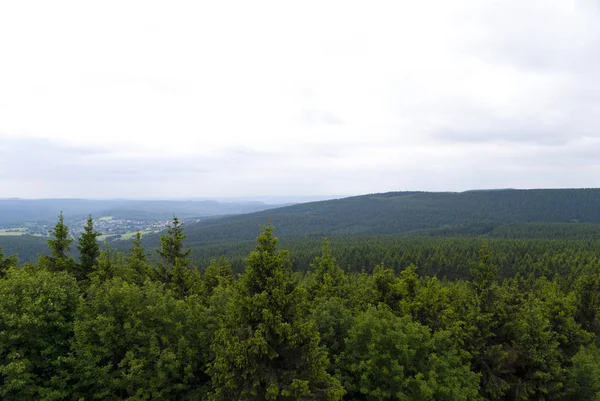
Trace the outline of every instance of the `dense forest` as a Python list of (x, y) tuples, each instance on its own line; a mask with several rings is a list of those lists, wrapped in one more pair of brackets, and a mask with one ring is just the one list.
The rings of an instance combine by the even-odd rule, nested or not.
[(583, 238), (597, 237), (600, 233), (600, 189), (537, 189), (533, 190), (499, 190), (438, 193), (432, 192), (392, 192), (293, 205), (254, 213), (209, 220), (187, 226), (188, 237), (190, 244), (247, 240), (256, 235), (256, 227), (269, 219), (277, 228), (280, 237), (359, 235), (426, 235), (443, 236), (470, 235), (512, 238), (523, 236), (541, 238), (547, 235)]
[[(138, 234), (126, 252), (99, 246), (91, 217), (82, 234), (74, 242), (61, 214), (47, 241), (48, 254), (20, 265), (16, 257), (0, 253), (0, 399), (5, 400), (146, 400), (600, 400), (600, 242), (584, 239), (472, 238), (465, 237), (337, 236), (328, 241), (316, 236), (278, 240), (271, 224), (261, 228), (255, 243), (239, 242), (237, 253), (217, 257), (224, 248), (217, 241), (201, 262), (185, 244), (186, 232), (176, 217), (152, 253), (146, 251)], [(561, 212), (566, 222), (573, 218), (592, 224), (598, 211), (590, 211)]]
[[(251, 208), (268, 208), (274, 205), (248, 203), (230, 204), (211, 202), (109, 201), (70, 200), (64, 204), (72, 214), (82, 215), (86, 207), (93, 208), (79, 221), (84, 221), (89, 212), (98, 216), (112, 216), (124, 218), (162, 218), (204, 216), (200, 222), (186, 225), (186, 246), (191, 248), (193, 261), (203, 266), (213, 258), (225, 254), (233, 256), (232, 262), (239, 270), (243, 259), (253, 248), (253, 240), (258, 234), (257, 227), (269, 220), (277, 227), (278, 236), (293, 253), (293, 258), (299, 258), (297, 250), (310, 250), (313, 257), (319, 251), (321, 238), (327, 237), (336, 243), (345, 243), (348, 238), (360, 237), (360, 241), (372, 243), (391, 237), (427, 237), (511, 239), (578, 240), (591, 241), (600, 238), (600, 189), (557, 189), (511, 190), (498, 190), (437, 193), (431, 192), (392, 192), (286, 206), (253, 213)], [(6, 219), (21, 219), (52, 215), (54, 225), (55, 213), (62, 204), (60, 200), (26, 201), (0, 201), (0, 213)], [(45, 239), (29, 235), (14, 237), (0, 235), (0, 246), (9, 254), (19, 254), (21, 263), (36, 259), (40, 253), (47, 252)], [(160, 247), (160, 234), (146, 234), (142, 242), (147, 249)], [(128, 241), (111, 241), (111, 247), (124, 251), (128, 248)], [(311, 262), (302, 256), (302, 269), (306, 269)], [(242, 215), (217, 216), (224, 213), (238, 214)]]

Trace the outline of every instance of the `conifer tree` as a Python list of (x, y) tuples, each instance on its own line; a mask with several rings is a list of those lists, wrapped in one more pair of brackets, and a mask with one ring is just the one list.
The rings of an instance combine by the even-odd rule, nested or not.
[(72, 387), (70, 383), (72, 369), (70, 355), (70, 343), (73, 333), (76, 307), (79, 301), (79, 294), (76, 279), (66, 272), (52, 272), (42, 269), (11, 269), (5, 279), (0, 280), (0, 399), (4, 401), (23, 400), (70, 400)]
[(399, 307), (399, 302), (401, 298), (400, 289), (400, 281), (391, 268), (387, 268), (382, 265), (377, 265), (373, 271), (371, 279), (372, 291), (374, 300), (379, 303), (385, 303), (393, 310), (397, 310)]
[(479, 260), (473, 267), (471, 270), (473, 277), (473, 283), (477, 294), (481, 297), (485, 297), (490, 295), (489, 293), (490, 289), (497, 285), (498, 273), (498, 267), (493, 263), (491, 250), (488, 244), (484, 242), (479, 252)]
[(53, 258), (59, 259), (63, 259), (67, 257), (67, 254), (70, 250), (70, 245), (73, 240), (69, 236), (69, 231), (68, 227), (64, 223), (64, 216), (61, 210), (59, 217), (59, 219), (57, 223), (50, 232), (53, 235), (54, 239), (48, 239), (47, 242), (50, 248), (51, 253)]
[(277, 240), (273, 235), (274, 226), (267, 226), (258, 237), (258, 246), (246, 261), (247, 268), (239, 283), (239, 287), (225, 319), (224, 326), (217, 332), (213, 347), (215, 358), (210, 369), (214, 389), (212, 400), (299, 400), (312, 399), (339, 400), (343, 392), (340, 383), (326, 372), (328, 362), (323, 350), (319, 346), (319, 335), (314, 323), (308, 319), (308, 304), (305, 293), (292, 282), (287, 252), (277, 250)]
[(201, 285), (201, 278), (199, 272), (196, 270), (189, 270), (177, 257), (170, 273), (170, 287), (177, 298), (182, 299), (191, 294), (199, 292), (199, 289)]
[(475, 332), (469, 344), (469, 351), (472, 356), (472, 370), (481, 374), (481, 393), (491, 400), (501, 399), (509, 388), (503, 377), (501, 370), (502, 362), (507, 356), (506, 352), (502, 350), (502, 346), (494, 339), (499, 320), (497, 315), (501, 312), (498, 307), (498, 294), (499, 288), (497, 282), (497, 266), (493, 263), (491, 250), (488, 244), (484, 243), (480, 249), (478, 262), (474, 264), (471, 270), (473, 277), (471, 285), (478, 311), (475, 323)]
[(477, 375), (469, 370), (448, 342), (448, 333), (443, 331), (432, 335), (427, 327), (411, 320), (408, 316), (398, 317), (385, 305), (381, 304), (377, 307), (370, 306), (356, 317), (356, 320), (349, 332), (345, 342), (346, 349), (339, 358), (340, 376), (351, 400), (386, 401), (390, 400), (417, 401), (427, 400), (462, 401), (479, 401), (477, 390)]
[(228, 287), (232, 285), (234, 280), (234, 276), (232, 271), (230, 261), (224, 256), (220, 258), (212, 260), (204, 272), (202, 279), (202, 295), (206, 301), (212, 296), (215, 289), (219, 286), (223, 286)]
[(86, 224), (84, 227), (84, 231), (79, 238), (77, 248), (79, 252), (79, 279), (82, 279), (88, 276), (97, 262), (97, 260), (100, 255), (100, 249), (96, 238), (102, 234), (94, 231), (92, 216), (89, 216)]
[(183, 224), (179, 222), (179, 218), (175, 217), (173, 219), (172, 225), (167, 225), (167, 234), (160, 237), (161, 247), (157, 252), (170, 269), (175, 265), (175, 261), (178, 259), (181, 264), (187, 267), (189, 266), (189, 256), (191, 252), (191, 249), (185, 249), (183, 242), (186, 238), (186, 234), (183, 230)]
[(128, 279), (130, 278), (124, 262), (123, 254), (111, 248), (107, 239), (104, 245), (104, 249), (101, 250), (96, 264), (94, 265), (93, 270), (89, 276), (92, 281), (106, 281), (118, 277), (124, 279)]
[(65, 270), (75, 274), (75, 263), (72, 257), (68, 256), (68, 252), (71, 250), (70, 246), (73, 241), (74, 240), (70, 238), (68, 226), (64, 222), (64, 217), (62, 212), (61, 212), (57, 223), (49, 233), (54, 237), (47, 240), (51, 253), (51, 258), (48, 259), (48, 266), (51, 270), (58, 271)]
[(189, 256), (192, 249), (185, 249), (183, 242), (186, 237), (183, 227), (178, 218), (174, 216), (172, 223), (167, 225), (167, 234), (161, 235), (160, 239), (161, 245), (161, 249), (157, 249), (156, 251), (162, 260), (157, 266), (155, 273), (156, 279), (166, 284), (171, 283), (173, 276), (173, 270), (177, 265), (177, 270), (186, 269), (190, 267), (190, 261)]
[(338, 265), (332, 254), (329, 241), (324, 239), (322, 246), (321, 256), (316, 257), (315, 263), (310, 266), (314, 269), (314, 283), (310, 289), (310, 294), (312, 299), (321, 298), (328, 298), (334, 296), (343, 296), (344, 287), (347, 283), (346, 277), (343, 271)]
[(138, 231), (132, 239), (132, 246), (125, 258), (125, 277), (127, 281), (142, 285), (150, 275), (150, 270), (151, 268), (147, 261), (147, 256), (142, 245), (142, 234)]

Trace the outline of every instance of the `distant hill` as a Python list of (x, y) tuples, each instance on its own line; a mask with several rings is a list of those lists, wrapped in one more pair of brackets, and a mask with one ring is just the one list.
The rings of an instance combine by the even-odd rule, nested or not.
[(562, 225), (551, 224), (523, 225), (517, 223), (559, 223), (573, 225), (575, 231), (582, 229), (587, 237), (600, 236), (600, 209), (600, 189), (546, 189), (524, 190), (505, 189), (501, 190), (433, 193), (435, 192), (393, 192), (306, 203), (248, 214), (208, 220), (186, 226), (190, 246), (194, 244), (252, 240), (258, 234), (258, 226), (267, 224), (269, 220), (276, 226), (276, 235), (283, 237), (357, 235), (432, 235), (438, 236), (467, 235), (485, 235), (496, 232), (499, 237), (519, 237), (520, 232), (524, 237), (541, 237), (548, 229), (555, 238), (563, 230)]
[(45, 221), (54, 223), (60, 211), (63, 211), (66, 218), (84, 217), (91, 213), (94, 217), (109, 216), (120, 218), (143, 220), (148, 219), (168, 219), (176, 215), (181, 218), (213, 216), (218, 215), (229, 215), (255, 212), (278, 206), (255, 201), (249, 202), (220, 202), (207, 200), (197, 201), (163, 201), (141, 200), (98, 200), (76, 199), (36, 199), (32, 200), (20, 199), (0, 199), (0, 225), (14, 224), (26, 221)]
[[(6, 255), (18, 255), (20, 263), (23, 263), (31, 261), (35, 262), (40, 254), (50, 254), (47, 243), (45, 238), (28, 235), (21, 236), (0, 236), (0, 248), (2, 248), (2, 253)], [(72, 244), (72, 249), (75, 249), (75, 244)]]
[[(211, 258), (223, 255), (239, 259), (253, 249), (260, 226), (272, 222), (276, 228), (275, 234), (282, 239), (282, 245), (317, 253), (322, 237), (337, 238), (340, 244), (352, 243), (351, 237), (364, 242), (378, 242), (383, 237), (452, 237), (480, 237), (510, 239), (582, 240), (588, 241), (600, 240), (600, 189), (559, 189), (525, 190), (503, 189), (501, 190), (433, 193), (429, 192), (393, 192), (306, 203), (232, 216), (207, 218), (184, 226), (187, 236), (186, 245), (192, 248), (195, 259), (205, 262)], [(6, 254), (18, 253), (23, 262), (47, 249), (45, 239), (31, 236), (0, 237), (0, 245)], [(178, 209), (168, 202), (148, 201), (151, 206), (141, 204), (138, 210), (142, 215), (152, 206), (160, 210), (166, 203), (168, 212), (163, 209), (164, 217), (185, 217), (186, 208)], [(144, 244), (148, 251), (160, 246), (159, 234), (144, 235)], [(116, 241), (110, 245), (124, 251), (131, 246), (130, 241)], [(110, 214), (115, 215), (121, 210), (131, 213), (129, 208), (120, 209), (114, 206)], [(91, 211), (80, 209), (85, 215)]]

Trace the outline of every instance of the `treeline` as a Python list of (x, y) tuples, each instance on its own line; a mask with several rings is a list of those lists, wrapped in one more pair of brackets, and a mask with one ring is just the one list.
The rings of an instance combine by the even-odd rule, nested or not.
[[(422, 253), (413, 250), (425, 244), (439, 249), (433, 254), (452, 253), (454, 247), (467, 248), (468, 258), (463, 255), (461, 261), (474, 259), (480, 243), (484, 240), (500, 253), (494, 252), (496, 257), (500, 257), (504, 249), (510, 250), (513, 246), (527, 247), (527, 253), (531, 259), (539, 259), (539, 253), (557, 253), (557, 248), (575, 249), (597, 255), (600, 247), (600, 225), (576, 223), (509, 223), (494, 228), (483, 224), (472, 227), (455, 227), (413, 232), (399, 235), (338, 235), (328, 236), (334, 246), (334, 253), (343, 267), (354, 271), (371, 270), (384, 260), (386, 265), (402, 267), (413, 262), (424, 268), (430, 265), (428, 258), (431, 252)], [(254, 247), (254, 240), (193, 242), (187, 239), (186, 246), (192, 249), (191, 260), (199, 266), (207, 266), (211, 259), (226, 255), (231, 261), (236, 272), (241, 272), (244, 268), (243, 260)], [(0, 246), (9, 254), (18, 254), (20, 263), (33, 262), (42, 254), (48, 253), (46, 238), (27, 235), (21, 236), (0, 236)], [(291, 251), (294, 270), (308, 270), (314, 258), (319, 252), (323, 236), (311, 235), (298, 237), (279, 237), (283, 246)], [(454, 267), (460, 275), (448, 275), (449, 278), (466, 278), (464, 269), (452, 258), (452, 266), (436, 263), (427, 268), (428, 274), (439, 274), (444, 275)], [(506, 266), (499, 259), (501, 276), (514, 274), (514, 269), (518, 267), (522, 271), (530, 271), (530, 265), (526, 259)], [(152, 249), (160, 247), (160, 236), (151, 234), (144, 237), (143, 242), (145, 248)], [(108, 244), (115, 250), (125, 252), (129, 247), (129, 241), (113, 241)], [(411, 249), (418, 256), (414, 258), (400, 257), (406, 254), (405, 249)], [(357, 247), (363, 248), (370, 256), (356, 256)], [(77, 258), (77, 253), (73, 249), (70, 254)], [(352, 249), (352, 254), (345, 250)]]
[[(471, 264), (477, 260), (479, 251), (484, 243), (488, 245), (492, 251), (494, 264), (498, 266), (498, 275), (501, 280), (513, 277), (517, 274), (553, 277), (557, 275), (566, 280), (572, 280), (581, 273), (597, 267), (600, 263), (600, 241), (567, 240), (494, 239), (481, 237), (465, 238), (382, 236), (336, 236), (329, 239), (332, 245), (332, 252), (338, 263), (346, 272), (371, 273), (377, 265), (382, 264), (398, 273), (411, 264), (419, 266), (420, 275), (431, 276), (436, 275), (439, 279), (458, 280), (470, 280), (472, 276), (470, 270)], [(192, 244), (191, 258), (198, 266), (207, 266), (212, 259), (224, 255), (228, 257), (235, 273), (242, 273), (245, 267), (244, 259), (255, 245), (251, 240), (229, 243), (207, 244), (202, 247)], [(280, 244), (291, 252), (290, 258), (293, 271), (308, 272), (316, 256), (320, 255), (322, 238), (318, 237), (306, 237), (302, 238), (280, 238)]]
[[(585, 250), (591, 257), (583, 263), (570, 259), (583, 253), (572, 243), (555, 243), (563, 274), (548, 274), (543, 270), (530, 274), (517, 267), (500, 279), (497, 248), (485, 242), (475, 243), (476, 253), (458, 248), (456, 259), (469, 277), (451, 279), (432, 274), (415, 264), (393, 267), (381, 262), (372, 269), (342, 270), (326, 240), (307, 272), (292, 271), (293, 255), (281, 249), (270, 225), (261, 230), (254, 249), (244, 261), (245, 271), (236, 276), (227, 258), (214, 259), (202, 272), (193, 266), (190, 249), (183, 246), (185, 234), (177, 218), (162, 237), (155, 264), (144, 250), (138, 234), (126, 254), (99, 248), (91, 217), (76, 245), (78, 261), (68, 253), (73, 244), (61, 217), (48, 241), (50, 256), (41, 256), (37, 262), (18, 266), (15, 257), (0, 256), (0, 400), (160, 399), (179, 400), (600, 400), (600, 264), (591, 256), (595, 248)], [(517, 243), (503, 242), (516, 264), (524, 250)], [(358, 256), (364, 252), (349, 242), (341, 254)], [(430, 251), (415, 241), (414, 256)]]

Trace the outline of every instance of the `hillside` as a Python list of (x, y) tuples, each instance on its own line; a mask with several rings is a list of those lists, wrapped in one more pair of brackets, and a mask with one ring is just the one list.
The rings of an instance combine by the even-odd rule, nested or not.
[(54, 223), (59, 212), (63, 211), (66, 218), (81, 218), (91, 214), (96, 217), (109, 216), (120, 218), (144, 220), (170, 219), (174, 214), (181, 218), (198, 217), (220, 215), (232, 215), (259, 211), (278, 206), (257, 202), (221, 202), (208, 200), (186, 201), (121, 200), (56, 199), (0, 199), (0, 225), (7, 225), (31, 221), (44, 221)]
[[(470, 191), (458, 193), (396, 192), (358, 196), (334, 200), (300, 204), (248, 214), (215, 219), (188, 225), (186, 229), (189, 245), (211, 242), (250, 240), (256, 236), (259, 225), (265, 225), (270, 220), (276, 226), (279, 237), (357, 235), (396, 235), (405, 234), (447, 236), (458, 235), (488, 235), (503, 237), (544, 237), (545, 231), (558, 238), (568, 222), (570, 233), (582, 231), (586, 237), (595, 237), (600, 231), (596, 224), (600, 223), (600, 189), (537, 189), (533, 190), (514, 190)], [(520, 223), (536, 223), (533, 227)]]
[[(194, 258), (202, 264), (211, 258), (226, 254), (236, 260), (252, 249), (259, 226), (268, 224), (269, 219), (275, 225), (277, 234), (285, 243), (289, 238), (291, 248), (318, 250), (322, 237), (344, 238), (343, 243), (350, 237), (362, 238), (387, 236), (394, 237), (478, 237), (518, 239), (594, 240), (600, 238), (600, 189), (554, 189), (550, 190), (514, 190), (470, 191), (458, 193), (394, 192), (299, 204), (242, 215), (209, 218), (200, 222), (184, 225), (187, 236), (186, 245), (193, 249)], [(7, 254), (19, 253), (22, 263), (47, 250), (46, 239), (31, 236), (11, 237), (0, 237), (0, 245)], [(144, 244), (148, 249), (160, 246), (158, 233), (144, 236)], [(130, 241), (115, 241), (111, 246), (124, 251), (130, 247)], [(150, 203), (163, 216), (166, 212), (160, 206), (174, 206), (168, 202)]]

